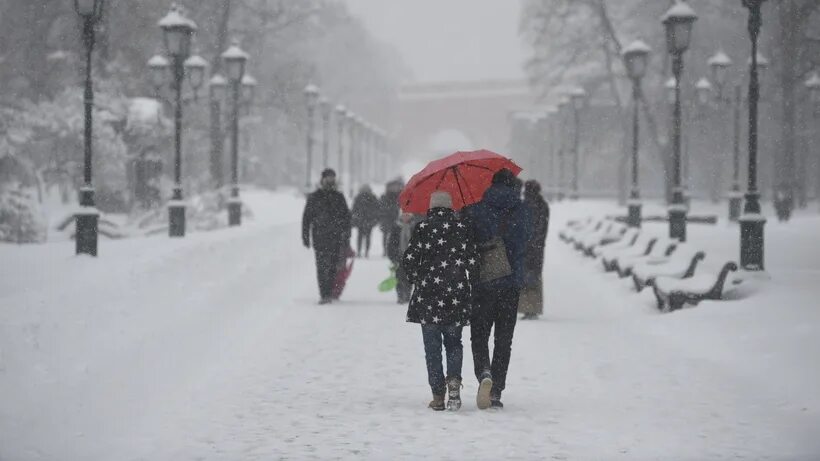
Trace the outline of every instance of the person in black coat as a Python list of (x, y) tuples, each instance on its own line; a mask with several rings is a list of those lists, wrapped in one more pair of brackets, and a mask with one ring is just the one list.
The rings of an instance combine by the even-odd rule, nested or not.
[[(525, 285), (525, 257), (531, 229), (529, 211), (520, 198), (520, 188), (514, 174), (509, 169), (502, 169), (493, 176), (490, 188), (486, 190), (480, 202), (465, 208), (466, 219), (481, 252), (486, 255), (490, 247), (500, 248), (494, 242), (503, 241), (506, 258), (510, 270), (508, 275), (492, 279), (484, 276), (492, 272), (485, 267), (487, 258), (482, 257), (481, 280), (475, 291), (471, 333), (471, 341), (475, 374), (479, 382), (477, 401), (478, 409), (485, 409), (489, 407), (502, 408), (501, 393), (505, 389), (506, 377), (510, 361), (512, 342), (516, 322), (520, 291)], [(494, 348), (491, 360), (489, 351), (490, 334), (494, 327)]]
[(303, 214), (302, 227), (302, 237), (304, 246), (310, 249), (312, 237), (312, 245), (315, 252), (318, 282), (320, 294), (320, 304), (331, 303), (333, 284), (336, 276), (339, 260), (342, 256), (342, 251), (349, 247), (351, 228), (351, 215), (344, 196), (336, 190), (336, 175), (332, 169), (327, 169), (322, 172), (320, 186), (317, 190), (309, 195)]
[(385, 193), (380, 197), (379, 216), (379, 220), (380, 230), (382, 234), (382, 241), (384, 252), (384, 256), (387, 256), (387, 249), (390, 232), (394, 225), (400, 210), (398, 199), (404, 185), (400, 179), (396, 179), (387, 183), (385, 187)]
[(360, 189), (359, 194), (355, 197), (352, 208), (352, 226), (357, 229), (357, 257), (368, 257), (371, 244), (371, 235), (373, 227), (380, 221), (380, 204), (379, 200), (368, 185), (363, 185)]
[(547, 236), (550, 213), (549, 206), (541, 194), (541, 184), (534, 180), (530, 180), (525, 183), (524, 190), (524, 205), (529, 209), (532, 226), (532, 231), (527, 246), (525, 261), (525, 279), (519, 306), (519, 312), (525, 315), (521, 319), (536, 319), (543, 311), (543, 288), (542, 277), (544, 261), (545, 242)]
[[(471, 315), (472, 286), (475, 281), (478, 258), (475, 247), (467, 227), (456, 216), (452, 208), (452, 197), (446, 192), (438, 191), (432, 194), (427, 216), (416, 228), (403, 255), (401, 265), (414, 287), (407, 314), (406, 321), (421, 324), (429, 382), (434, 397), (429, 406), (435, 410), (445, 410), (444, 393), (450, 396), (446, 406), (453, 411), (460, 407), (461, 372), (463, 356), (461, 337), (463, 327), (469, 324)], [(442, 344), (446, 350), (447, 376), (445, 380), (442, 363)]]

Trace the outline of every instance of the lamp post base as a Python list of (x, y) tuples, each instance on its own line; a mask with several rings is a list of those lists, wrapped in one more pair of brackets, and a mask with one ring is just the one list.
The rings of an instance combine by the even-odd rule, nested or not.
[(728, 205), (729, 207), (728, 212), (729, 222), (737, 222), (740, 216), (742, 207), (742, 199), (743, 195), (737, 190), (731, 190), (728, 196)]
[(98, 226), (99, 212), (96, 208), (94, 202), (94, 189), (89, 187), (83, 187), (80, 192), (80, 209), (75, 215), (75, 255), (86, 254), (92, 256), (97, 256), (98, 242)]
[(576, 191), (574, 191), (570, 193), (569, 198), (570, 200), (575, 201), (579, 200), (580, 196), (578, 192)]
[(673, 203), (668, 209), (670, 238), (678, 240), (680, 242), (686, 242), (686, 236), (687, 206), (683, 203), (679, 202), (680, 203)]
[(229, 226), (241, 226), (242, 208), (242, 204), (241, 200), (237, 197), (232, 197), (228, 202), (227, 209), (228, 207), (228, 222)]
[(642, 219), (642, 206), (641, 202), (637, 199), (630, 199), (628, 202), (628, 207), (627, 224), (629, 227), (640, 228)]
[(759, 194), (754, 193), (750, 193), (745, 196), (746, 201), (743, 212), (739, 219), (740, 223), (740, 264), (742, 269), (748, 271), (764, 271), (764, 231), (766, 220), (760, 212)]

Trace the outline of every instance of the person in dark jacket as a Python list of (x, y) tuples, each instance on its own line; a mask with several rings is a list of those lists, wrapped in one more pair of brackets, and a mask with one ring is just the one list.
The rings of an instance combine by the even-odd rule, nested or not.
[(543, 290), (542, 275), (543, 271), (545, 243), (547, 235), (550, 211), (549, 206), (541, 194), (541, 184), (534, 180), (528, 180), (524, 186), (524, 204), (529, 211), (532, 225), (531, 234), (527, 246), (525, 261), (525, 283), (519, 303), (519, 313), (523, 314), (522, 320), (535, 319), (543, 312)]
[(371, 235), (373, 227), (378, 223), (380, 219), (379, 210), (380, 204), (379, 200), (368, 185), (363, 185), (360, 189), (359, 194), (355, 197), (352, 208), (352, 226), (357, 229), (357, 257), (368, 257), (371, 243)]
[(302, 237), (304, 246), (310, 249), (312, 237), (312, 245), (315, 252), (318, 282), (320, 294), (320, 304), (326, 304), (332, 302), (332, 291), (339, 260), (342, 256), (342, 249), (346, 249), (349, 245), (351, 230), (351, 215), (344, 196), (336, 190), (336, 176), (334, 170), (327, 169), (322, 172), (320, 186), (317, 190), (309, 195), (303, 214), (302, 227)]
[(414, 230), (423, 218), (423, 216), (409, 213), (401, 213), (398, 219), (391, 228), (388, 242), (387, 255), (396, 270), (397, 285), (396, 283), (397, 300), (399, 304), (406, 304), (410, 302), (411, 291), (412, 287), (406, 273), (401, 265), (401, 259), (409, 245), (409, 242)]
[[(482, 255), (486, 254), (488, 244), (498, 238), (503, 241), (507, 259), (511, 270), (509, 275), (479, 283), (474, 294), (471, 339), (475, 375), (479, 381), (477, 404), (481, 410), (489, 407), (502, 408), (501, 394), (504, 389), (511, 353), (511, 347), (517, 316), (517, 309), (520, 290), (526, 285), (525, 256), (530, 235), (530, 218), (528, 209), (521, 201), (514, 174), (510, 170), (502, 169), (493, 176), (491, 187), (484, 194), (481, 201), (465, 210), (470, 227)], [(495, 339), (492, 361), (489, 354), (489, 337), (493, 326)], [(486, 260), (482, 257), (482, 263), (486, 265)], [(482, 266), (478, 271), (486, 271)]]
[[(417, 227), (402, 258), (402, 266), (414, 288), (407, 314), (407, 321), (421, 324), (429, 382), (434, 397), (428, 406), (434, 410), (445, 410), (444, 395), (448, 394), (447, 409), (456, 410), (461, 406), (460, 394), (463, 351), (461, 336), (463, 327), (469, 324), (471, 313), (471, 293), (478, 262), (478, 257), (467, 226), (458, 219), (452, 209), (452, 198), (447, 192), (437, 191), (432, 194), (427, 216)], [(445, 379), (442, 363), (442, 343), (446, 349), (447, 375)]]
[(385, 192), (380, 198), (380, 205), (379, 209), (380, 217), (380, 230), (382, 234), (382, 241), (384, 252), (384, 256), (387, 256), (387, 249), (390, 232), (399, 214), (400, 209), (398, 201), (399, 194), (404, 186), (400, 178), (387, 183), (385, 187)]

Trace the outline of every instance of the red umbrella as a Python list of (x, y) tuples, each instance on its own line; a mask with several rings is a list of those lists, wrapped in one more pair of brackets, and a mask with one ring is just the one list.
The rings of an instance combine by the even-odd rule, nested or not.
[(502, 169), (508, 169), (517, 175), (522, 169), (510, 159), (488, 150), (479, 150), (470, 152), (457, 152), (446, 157), (431, 162), (423, 169), (412, 177), (399, 196), (399, 203), (403, 211), (412, 213), (423, 214), (428, 210), (430, 197), (433, 192), (440, 190), (449, 192), (453, 200), (453, 208), (457, 210), (481, 200), (485, 191), (490, 187), (493, 175)]

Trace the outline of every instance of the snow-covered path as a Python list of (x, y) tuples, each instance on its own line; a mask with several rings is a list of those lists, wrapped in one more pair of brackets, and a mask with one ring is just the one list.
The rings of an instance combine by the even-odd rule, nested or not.
[[(542, 320), (518, 324), (503, 412), (479, 412), (475, 407), (468, 330), (464, 335), (465, 405), (459, 413), (435, 413), (425, 408), (429, 396), (419, 326), (404, 323), (404, 308), (374, 288), (387, 272), (385, 259), (359, 260), (341, 304), (317, 306), (312, 254), (300, 246), (296, 214), (281, 222), (265, 221), (237, 230), (198, 236), (179, 243), (158, 238), (146, 242), (117, 242), (99, 262), (66, 257), (42, 268), (28, 252), (10, 251), (20, 272), (37, 268), (48, 283), (40, 290), (13, 289), (13, 276), (0, 286), (0, 460), (331, 459), (716, 459), (729, 458), (816, 459), (820, 454), (820, 394), (817, 390), (818, 315), (811, 306), (780, 306), (772, 313), (729, 303), (666, 315), (656, 315), (646, 294), (637, 295), (553, 238), (548, 244), (546, 273), (547, 313)], [(114, 256), (135, 258), (130, 264), (110, 266)], [(83, 297), (83, 290), (95, 286), (94, 296)]]

